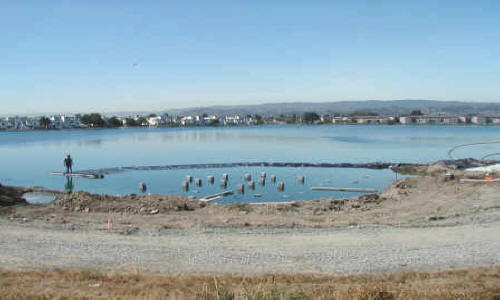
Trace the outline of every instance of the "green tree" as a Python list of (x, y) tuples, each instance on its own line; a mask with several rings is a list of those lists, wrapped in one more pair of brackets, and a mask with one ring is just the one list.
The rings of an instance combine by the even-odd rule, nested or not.
[(142, 126), (144, 124), (148, 123), (146, 118), (142, 116), (141, 116), (137, 118), (136, 123), (137, 121), (137, 126)]
[(264, 121), (262, 116), (257, 114), (255, 114), (254, 117), (257, 122), (257, 125), (261, 125), (264, 124)]
[(138, 126), (138, 125), (137, 121), (132, 118), (126, 118), (125, 121), (125, 125), (131, 127)]
[(219, 120), (217, 119), (212, 119), (210, 120), (208, 125), (211, 126), (218, 126), (219, 124)]
[(107, 122), (108, 126), (111, 127), (120, 127), (122, 126), (122, 122), (115, 116), (111, 117)]
[(305, 112), (303, 115), (303, 122), (304, 122), (308, 124), (314, 123), (316, 121), (320, 119), (320, 117), (317, 113), (313, 112)]
[(51, 124), (51, 120), (48, 118), (44, 116), (42, 116), (39, 120), (40, 126), (41, 128), (45, 128), (45, 129), (49, 128)]
[(90, 113), (92, 114), (87, 114), (83, 115), (81, 119), (82, 123), (90, 127), (104, 127), (106, 124), (102, 117), (99, 113)]

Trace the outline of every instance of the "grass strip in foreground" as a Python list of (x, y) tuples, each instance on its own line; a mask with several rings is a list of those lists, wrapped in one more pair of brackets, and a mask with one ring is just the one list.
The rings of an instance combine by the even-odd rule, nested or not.
[(355, 299), (500, 299), (500, 267), (491, 267), (435, 272), (409, 272), (389, 274), (338, 276), (304, 274), (290, 275), (216, 275), (177, 275), (121, 274), (106, 274), (101, 272), (88, 270), (66, 271), (0, 271), (0, 299), (7, 299)]

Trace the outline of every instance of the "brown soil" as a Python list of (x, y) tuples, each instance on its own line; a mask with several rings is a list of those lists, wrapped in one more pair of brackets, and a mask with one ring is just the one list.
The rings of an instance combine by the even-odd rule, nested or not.
[(115, 227), (141, 227), (182, 228), (263, 226), (270, 227), (322, 227), (369, 224), (385, 224), (390, 225), (434, 223), (441, 220), (459, 222), (466, 217), (500, 208), (500, 183), (471, 183), (461, 184), (458, 177), (448, 181), (445, 176), (423, 176), (421, 177), (404, 178), (379, 195), (374, 194), (348, 199), (336, 199), (332, 198), (281, 204), (277, 203), (261, 204), (243, 204), (221, 205), (205, 203), (194, 200), (189, 200), (181, 196), (164, 196), (158, 195), (117, 197), (104, 195), (97, 195), (81, 192), (61, 196), (50, 205), (29, 205), (11, 207), (7, 214), (12, 219), (36, 220), (59, 224), (71, 223), (104, 224), (111, 216)]

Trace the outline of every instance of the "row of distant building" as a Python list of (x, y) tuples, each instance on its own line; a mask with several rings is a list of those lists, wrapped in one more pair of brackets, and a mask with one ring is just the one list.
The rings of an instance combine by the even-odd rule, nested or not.
[(488, 124), (495, 125), (500, 125), (500, 116), (460, 116), (438, 115), (419, 115), (415, 116), (403, 116), (399, 117), (391, 116), (367, 116), (337, 117), (321, 116), (319, 120), (323, 123), (346, 124), (390, 124), (394, 123), (424, 125), (450, 125), (465, 124), (488, 125)]
[[(127, 120), (132, 119), (140, 126), (160, 127), (161, 126), (207, 126), (212, 125), (235, 126), (240, 126), (245, 125), (250, 126), (257, 125), (257, 121), (254, 117), (230, 116), (219, 117), (217, 116), (186, 116), (176, 117), (167, 115), (155, 116), (141, 116), (125, 117), (121, 118), (115, 117), (121, 122), (123, 126), (127, 126)], [(88, 125), (83, 123), (80, 117), (75, 116), (55, 115), (46, 118), (50, 121), (43, 124), (42, 117), (8, 117), (0, 118), (0, 129), (8, 130), (11, 129), (39, 129), (43, 128), (58, 129), (64, 129), (92, 127), (92, 124)], [(110, 120), (107, 117), (103, 117), (104, 121)]]
[[(395, 124), (440, 125), (474, 124), (479, 125), (500, 125), (500, 116), (461, 116), (439, 115), (391, 116), (335, 116), (324, 114), (314, 123), (333, 124)], [(283, 122), (271, 117), (260, 120), (251, 116), (226, 116), (220, 117), (215, 115), (207, 116), (170, 116), (166, 114), (159, 116), (140, 116), (117, 118), (122, 122), (123, 126), (127, 126), (127, 119), (132, 119), (137, 122), (139, 126), (161, 127), (162, 126), (208, 126), (212, 125), (229, 126), (254, 126), (262, 123), (267, 124), (281, 124)], [(56, 115), (48, 117), (48, 124), (42, 124), (40, 117), (8, 117), (0, 118), (0, 129), (31, 129), (48, 128), (59, 129), (82, 128), (89, 127), (89, 125), (83, 124), (80, 117), (75, 116)], [(107, 117), (102, 117), (107, 122)]]

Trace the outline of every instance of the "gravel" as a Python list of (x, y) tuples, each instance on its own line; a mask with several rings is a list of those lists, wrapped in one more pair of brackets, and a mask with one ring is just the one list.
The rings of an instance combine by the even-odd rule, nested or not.
[(98, 229), (68, 229), (40, 227), (35, 223), (23, 224), (0, 218), (0, 264), (3, 269), (59, 269), (86, 268), (117, 272), (192, 273), (254, 274), (271, 273), (317, 273), (346, 274), (449, 269), (492, 265), (500, 263), (500, 222), (443, 227), (409, 228), (381, 226), (331, 228), (327, 229), (237, 229), (233, 228), (201, 230), (135, 230), (129, 235)]

